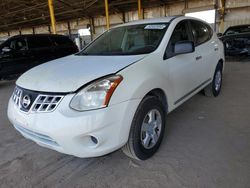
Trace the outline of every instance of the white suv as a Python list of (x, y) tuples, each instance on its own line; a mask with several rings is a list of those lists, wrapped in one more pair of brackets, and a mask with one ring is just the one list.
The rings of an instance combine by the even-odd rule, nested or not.
[(217, 96), (220, 92), (222, 81), (222, 74), (224, 66), (224, 52), (223, 45), (207, 23), (193, 18), (183, 17), (165, 17), (165, 18), (142, 20), (117, 26), (104, 33), (79, 53), (43, 64), (28, 71), (17, 80), (15, 89), (8, 106), (8, 117), (16, 129), (24, 136), (42, 146), (64, 153), (80, 157), (91, 157), (104, 155), (122, 147), (124, 152), (135, 159), (144, 160), (152, 156), (160, 146), (164, 133), (166, 115), (201, 90), (207, 95)]

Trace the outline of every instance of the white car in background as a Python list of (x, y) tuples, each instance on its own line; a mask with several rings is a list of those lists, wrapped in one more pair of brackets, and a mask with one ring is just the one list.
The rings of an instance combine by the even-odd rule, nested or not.
[(164, 18), (142, 20), (124, 24), (113, 28), (103, 34), (79, 53), (49, 62), (38, 66), (25, 73), (17, 80), (15, 89), (8, 106), (8, 117), (16, 129), (25, 137), (34, 141), (40, 145), (63, 153), (81, 157), (91, 157), (104, 155), (122, 147), (124, 152), (129, 156), (136, 159), (144, 160), (152, 156), (160, 146), (164, 133), (166, 115), (198, 92), (203, 90), (206, 95), (218, 96), (221, 89), (224, 64), (224, 50), (221, 42), (208, 24), (200, 20), (187, 17), (166, 17)]

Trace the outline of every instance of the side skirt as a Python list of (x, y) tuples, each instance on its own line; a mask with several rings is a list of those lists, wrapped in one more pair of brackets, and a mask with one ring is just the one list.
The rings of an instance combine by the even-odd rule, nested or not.
[(209, 78), (209, 79), (202, 83), (198, 86), (186, 94), (182, 97), (176, 101), (175, 100), (174, 105), (176, 105), (185, 99), (197, 90), (201, 88), (203, 86), (210, 82), (212, 79), (213, 78)]

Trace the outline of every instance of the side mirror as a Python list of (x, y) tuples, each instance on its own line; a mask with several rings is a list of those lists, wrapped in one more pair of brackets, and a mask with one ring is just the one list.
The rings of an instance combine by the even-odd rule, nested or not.
[(175, 55), (182, 54), (191, 53), (195, 51), (194, 44), (194, 42), (190, 41), (181, 41), (176, 43), (175, 43), (174, 47), (174, 51)]
[(2, 50), (2, 52), (7, 53), (11, 51), (12, 50), (8, 47), (4, 47)]
[(222, 37), (224, 35), (221, 33), (217, 33), (217, 37)]

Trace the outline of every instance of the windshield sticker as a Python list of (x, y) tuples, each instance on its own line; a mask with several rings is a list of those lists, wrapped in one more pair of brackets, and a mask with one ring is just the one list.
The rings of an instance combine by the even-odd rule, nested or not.
[(144, 29), (150, 29), (161, 30), (165, 28), (167, 26), (164, 24), (156, 24), (158, 25), (155, 24), (153, 25), (146, 25)]

